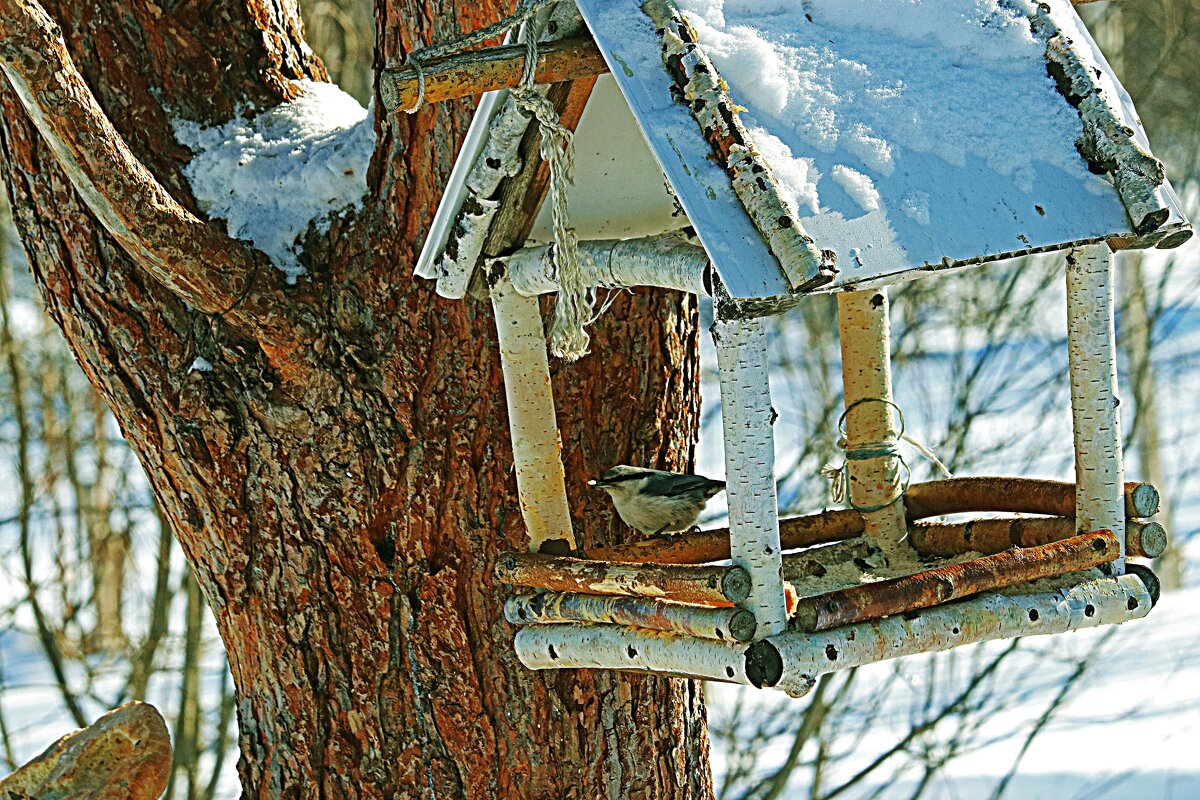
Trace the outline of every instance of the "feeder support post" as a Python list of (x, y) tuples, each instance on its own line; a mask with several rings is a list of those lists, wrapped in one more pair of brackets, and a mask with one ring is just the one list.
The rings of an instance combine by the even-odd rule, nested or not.
[(907, 532), (902, 492), (906, 475), (895, 447), (900, 432), (894, 413), (890, 365), (890, 339), (889, 302), (886, 287), (873, 290), (851, 291), (837, 294), (845, 409), (845, 449), (848, 467), (846, 494), (849, 504), (862, 512), (866, 534), (877, 542), (891, 565), (913, 560), (912, 550), (905, 542)]
[(1121, 544), (1121, 557), (1113, 563), (1118, 574), (1124, 571), (1125, 541), (1125, 508), (1122, 453), (1115, 355), (1113, 254), (1105, 243), (1076, 247), (1067, 254), (1067, 281), (1068, 349), (1076, 473), (1076, 526), (1079, 533), (1103, 529), (1112, 530)]
[(754, 612), (757, 623), (756, 638), (777, 634), (786, 629), (786, 609), (782, 578), (782, 565), (774, 468), (773, 422), (776, 415), (770, 398), (766, 327), (762, 319), (722, 320), (719, 316), (712, 328), (720, 373), (721, 400), (732, 562), (750, 572), (752, 588), (749, 598), (739, 605)]
[(506, 397), (519, 500), (532, 551), (536, 551), (547, 540), (564, 540), (572, 551), (576, 548), (566, 495), (564, 469), (561, 458), (561, 442), (556, 420), (543, 324), (537, 299), (518, 295), (507, 278), (501, 278), (491, 290)]

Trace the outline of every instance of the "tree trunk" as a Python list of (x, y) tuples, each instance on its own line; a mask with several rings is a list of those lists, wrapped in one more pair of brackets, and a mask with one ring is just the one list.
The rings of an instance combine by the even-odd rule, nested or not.
[[(504, 589), (491, 576), (499, 552), (524, 546), (491, 309), (484, 302), (440, 300), (410, 269), (474, 105), (469, 100), (375, 121), (377, 142), (363, 208), (307, 239), (307, 274), (290, 287), (276, 269), (169, 276), (108, 234), (77, 193), (5, 81), (0, 141), (14, 214), (46, 305), (133, 445), (218, 623), (236, 684), (243, 790), (252, 797), (689, 797), (712, 796), (704, 704), (696, 682), (595, 672), (529, 672), (511, 650), (514, 630), (503, 618)], [(274, 0), (222, 0), (206, 4), (48, 0), (77, 67), (131, 150), (178, 202), (196, 210), (181, 170), (190, 155), (171, 135), (171, 118), (221, 124), (243, 107), (266, 108), (296, 95), (295, 79), (324, 77), (324, 69), (303, 44), (295, 5)], [(612, 544), (622, 537), (608, 503), (583, 482), (616, 462), (675, 469), (689, 467), (698, 423), (696, 305), (692, 298), (656, 290), (618, 299), (594, 329), (592, 359), (552, 367), (574, 520), (583, 547)], [(377, 0), (376, 68), (399, 62), (408, 50), (487, 23), (509, 9), (487, 3)], [(5, 0), (0, 28), (28, 1)], [(218, 302), (224, 285), (238, 288), (232, 305)], [(210, 372), (188, 370), (198, 355), (214, 365)], [(23, 45), (8, 36), (0, 61)]]

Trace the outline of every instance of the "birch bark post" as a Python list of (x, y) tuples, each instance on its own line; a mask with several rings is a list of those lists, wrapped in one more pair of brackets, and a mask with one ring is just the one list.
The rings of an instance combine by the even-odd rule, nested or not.
[(519, 500), (531, 551), (537, 551), (545, 541), (562, 540), (570, 551), (576, 548), (566, 493), (564, 471), (546, 348), (544, 328), (537, 300), (519, 295), (506, 279), (492, 287), (491, 294), (504, 381)]
[(1121, 437), (1118, 405), (1114, 311), (1113, 256), (1107, 245), (1102, 243), (1075, 249), (1067, 254), (1067, 279), (1068, 350), (1076, 472), (1076, 526), (1079, 533), (1102, 529), (1111, 530), (1121, 543), (1121, 556), (1112, 567), (1119, 574), (1124, 568), (1125, 542), (1125, 510)]
[(892, 567), (913, 560), (911, 549), (904, 541), (907, 534), (903, 499), (899, 496), (902, 489), (899, 457), (895, 454), (858, 458), (851, 457), (856, 449), (886, 451), (895, 447), (899, 430), (893, 417), (890, 357), (890, 321), (887, 289), (838, 293), (838, 314), (842, 353), (845, 417), (845, 447), (848, 465), (847, 498), (854, 508), (875, 510), (862, 511), (866, 533), (878, 541)]
[(771, 407), (766, 329), (762, 319), (725, 321), (718, 319), (712, 329), (720, 372), (722, 420), (730, 526), (730, 549), (733, 563), (745, 568), (751, 577), (752, 592), (743, 605), (754, 612), (759, 626), (758, 637), (783, 631), (786, 624), (786, 604), (782, 580), (782, 563), (774, 468), (774, 446), (773, 425), (776, 412)]

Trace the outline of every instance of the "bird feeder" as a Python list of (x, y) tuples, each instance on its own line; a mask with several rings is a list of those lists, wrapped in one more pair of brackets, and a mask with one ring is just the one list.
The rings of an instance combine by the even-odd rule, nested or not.
[[(991, 639), (1054, 633), (1142, 618), (1158, 596), (1154, 575), (1124, 558), (1160, 555), (1166, 545), (1153, 486), (1124, 481), (1114, 359), (1113, 250), (1176, 247), (1192, 234), (1124, 90), (1067, 0), (965, 8), (937, 0), (896, 0), (866, 20), (836, 0), (730, 6), (649, 0), (565, 0), (527, 21), (517, 42), (384, 73), (380, 93), (392, 111), (485, 90), (415, 270), (448, 299), (487, 293), (495, 312), (521, 507), (530, 551), (501, 555), (496, 576), (518, 590), (505, 604), (519, 658), (531, 669), (602, 668), (698, 677), (805, 693), (820, 674), (878, 660)], [(570, 290), (561, 263), (567, 246), (578, 250), (576, 287), (665, 287), (713, 297), (730, 527), (600, 549), (582, 547), (570, 525), (539, 295)], [(1043, 251), (1065, 253), (1076, 484), (997, 477), (956, 478), (908, 486), (895, 445), (902, 432), (890, 377), (887, 285)], [(843, 419), (848, 509), (778, 520), (765, 319), (828, 291), (837, 293), (846, 409)], [(542, 204), (552, 180), (530, 101), (532, 90), (574, 134), (575, 183), (552, 203)], [(960, 512), (1020, 515), (950, 524), (934, 518)], [(562, 241), (564, 204), (576, 242)], [(524, 68), (530, 39), (537, 40), (536, 63)]]

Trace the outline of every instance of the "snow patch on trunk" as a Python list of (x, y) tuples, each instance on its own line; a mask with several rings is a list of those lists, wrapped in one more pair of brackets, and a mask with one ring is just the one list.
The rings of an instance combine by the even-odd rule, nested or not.
[(266, 253), (292, 284), (305, 270), (297, 258), (302, 246), (297, 241), (314, 222), (319, 233), (328, 229), (332, 215), (359, 206), (366, 191), (366, 174), (375, 141), (371, 112), (334, 84), (303, 81), (300, 97), (249, 118), (240, 117), (220, 126), (204, 127), (193, 121), (179, 120), (174, 123), (175, 138), (195, 153), (184, 173), (201, 208), (210, 218), (225, 219), (230, 236), (249, 241)]

